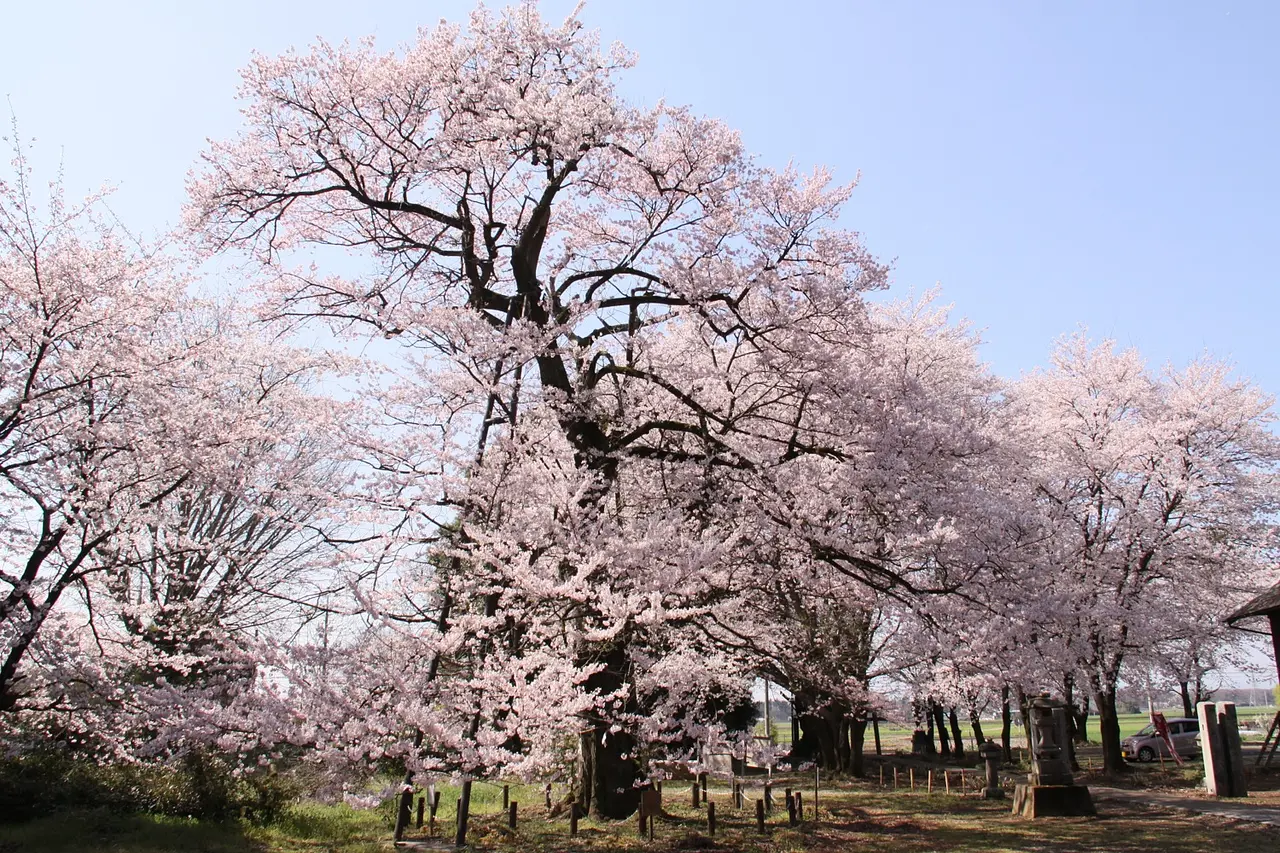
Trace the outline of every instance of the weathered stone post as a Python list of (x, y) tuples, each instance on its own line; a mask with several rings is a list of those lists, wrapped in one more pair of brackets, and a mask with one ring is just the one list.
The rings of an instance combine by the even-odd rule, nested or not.
[(1240, 737), (1234, 703), (1216, 703), (1205, 702), (1198, 705), (1198, 713), (1206, 789), (1209, 794), (1221, 797), (1242, 797), (1247, 795)]
[(984, 799), (1002, 799), (1006, 796), (999, 782), (999, 768), (1003, 750), (989, 738), (978, 748), (979, 756), (985, 762), (986, 772), (986, 786), (983, 792)]
[(1032, 752), (1032, 766), (1029, 784), (1016, 785), (1012, 812), (1024, 817), (1067, 816), (1094, 815), (1096, 811), (1087, 786), (1075, 785), (1071, 770), (1065, 705), (1050, 699), (1048, 693), (1042, 693), (1028, 704)]

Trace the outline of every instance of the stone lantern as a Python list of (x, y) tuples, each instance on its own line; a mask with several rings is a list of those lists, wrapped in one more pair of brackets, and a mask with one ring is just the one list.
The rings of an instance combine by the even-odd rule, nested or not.
[(1002, 749), (989, 738), (979, 747), (978, 754), (985, 763), (986, 773), (986, 786), (983, 792), (984, 799), (1003, 799), (1006, 795), (999, 782), (999, 767), (1002, 756)]

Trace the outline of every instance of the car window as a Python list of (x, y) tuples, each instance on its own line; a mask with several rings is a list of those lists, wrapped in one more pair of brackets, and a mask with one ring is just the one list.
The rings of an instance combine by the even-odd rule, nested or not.
[(1200, 728), (1200, 725), (1198, 721), (1189, 721), (1184, 724), (1187, 732), (1199, 732)]
[(1169, 731), (1171, 735), (1181, 734), (1184, 733), (1184, 724), (1180, 722), (1169, 723)]
[(1154, 725), (1147, 725), (1136, 733), (1137, 736), (1150, 736), (1155, 734), (1155, 729)]

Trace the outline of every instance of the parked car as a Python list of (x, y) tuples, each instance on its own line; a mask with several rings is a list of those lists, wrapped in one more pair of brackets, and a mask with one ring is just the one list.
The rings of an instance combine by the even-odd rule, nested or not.
[[(1154, 761), (1160, 756), (1172, 758), (1167, 744), (1157, 733), (1154, 724), (1149, 724), (1138, 732), (1122, 741), (1122, 755), (1128, 761), (1149, 762)], [(1200, 751), (1199, 740), (1199, 721), (1192, 718), (1169, 718), (1167, 722), (1171, 739), (1180, 757), (1184, 759), (1198, 755)]]

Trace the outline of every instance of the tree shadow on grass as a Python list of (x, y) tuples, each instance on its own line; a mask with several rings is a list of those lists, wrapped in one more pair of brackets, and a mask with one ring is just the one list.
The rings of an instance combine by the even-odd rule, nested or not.
[(145, 853), (262, 853), (268, 848), (246, 835), (242, 826), (234, 822), (219, 823), (149, 815), (117, 815), (101, 809), (61, 813), (19, 824), (0, 825), (0, 853)]

